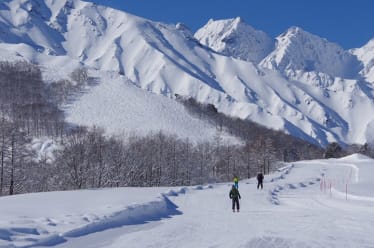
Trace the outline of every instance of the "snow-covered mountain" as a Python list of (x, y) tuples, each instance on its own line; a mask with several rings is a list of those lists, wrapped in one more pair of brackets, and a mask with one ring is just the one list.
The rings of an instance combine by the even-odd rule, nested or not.
[(361, 62), (363, 63), (364, 67), (361, 73), (365, 79), (369, 82), (374, 83), (374, 38), (367, 43), (367, 44), (360, 48), (354, 49), (353, 48), (352, 53), (356, 55)]
[[(3, 59), (25, 59), (42, 65), (47, 79), (61, 78), (79, 65), (87, 66), (98, 75), (99, 80), (104, 85), (108, 78), (104, 75), (109, 71), (122, 75), (125, 81), (143, 89), (161, 95), (173, 98), (175, 94), (192, 97), (201, 102), (214, 104), (219, 111), (232, 116), (250, 119), (263, 125), (286, 132), (314, 143), (325, 145), (329, 142), (336, 141), (343, 143), (362, 143), (374, 141), (374, 120), (373, 85), (363, 80), (360, 72), (364, 67), (356, 57), (338, 46), (298, 28), (291, 28), (277, 39), (276, 46), (266, 34), (255, 30), (238, 18), (224, 21), (212, 21), (194, 35), (184, 24), (171, 25), (151, 21), (117, 10), (78, 0), (5, 0), (0, 3), (0, 52)], [(96, 97), (87, 95), (77, 100), (67, 111), (71, 119), (79, 123), (84, 119), (80, 113), (92, 113), (92, 107), (87, 101)], [(107, 87), (104, 94), (100, 94), (102, 109), (109, 109), (114, 101), (106, 101), (105, 98), (116, 96), (116, 102), (126, 102), (126, 94), (110, 93), (111, 88)], [(121, 118), (114, 118), (111, 123), (112, 127), (122, 127), (126, 125)], [(100, 115), (92, 115), (89, 120), (94, 124), (103, 124)], [(98, 94), (90, 90), (88, 94)], [(113, 87), (113, 92), (119, 88)]]
[(356, 78), (361, 66), (356, 56), (353, 55), (336, 44), (330, 42), (317, 36), (307, 32), (298, 27), (290, 27), (287, 31), (276, 38), (277, 42), (276, 47), (261, 63), (262, 66), (290, 74), (296, 71), (300, 71), (309, 72), (313, 71), (325, 73), (335, 77), (350, 78)]
[(257, 63), (259, 62), (273, 50), (274, 46), (274, 41), (267, 34), (262, 31), (256, 30), (252, 27), (244, 22), (239, 16), (238, 18), (225, 20), (209, 20), (209, 22), (195, 33), (195, 37), (203, 44), (222, 54), (235, 57), (240, 59)]

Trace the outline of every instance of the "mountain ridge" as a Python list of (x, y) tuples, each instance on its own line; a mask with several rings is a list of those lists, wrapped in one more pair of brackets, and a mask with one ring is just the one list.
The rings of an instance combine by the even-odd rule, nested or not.
[[(0, 51), (5, 59), (23, 59), (45, 66), (47, 77), (54, 77), (47, 71), (61, 71), (61, 77), (79, 66), (86, 66), (92, 70), (116, 72), (124, 76), (135, 85), (143, 89), (172, 98), (177, 94), (194, 98), (199, 102), (214, 104), (219, 111), (232, 116), (251, 120), (271, 128), (276, 129), (324, 146), (333, 141), (345, 144), (373, 142), (374, 122), (373, 85), (362, 69), (371, 67), (369, 62), (365, 68), (364, 62), (351, 52), (298, 28), (291, 28), (283, 34), (284, 42), (278, 37), (278, 42), (268, 54), (264, 53), (252, 61), (239, 56), (249, 52), (242, 47), (237, 54), (231, 54), (230, 50), (220, 51), (199, 42), (204, 36), (197, 37), (184, 25), (179, 23), (175, 25), (155, 22), (114, 9), (78, 0), (55, 1), (51, 0), (7, 0), (0, 5)], [(239, 17), (225, 21), (250, 29)], [(310, 53), (304, 53), (304, 47), (311, 45)], [(302, 63), (314, 65), (306, 70)], [(252, 27), (250, 35), (257, 34)], [(291, 46), (282, 46), (291, 40)], [(295, 35), (299, 38), (296, 41), (292, 40)], [(251, 36), (243, 32), (244, 37)]]

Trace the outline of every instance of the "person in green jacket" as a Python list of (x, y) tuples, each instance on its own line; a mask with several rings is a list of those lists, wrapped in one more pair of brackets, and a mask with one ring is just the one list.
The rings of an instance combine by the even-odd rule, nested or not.
[(236, 185), (233, 185), (230, 191), (229, 196), (231, 200), (232, 198), (232, 208), (234, 213), (235, 211), (235, 205), (238, 213), (240, 208), (239, 203), (239, 199), (241, 199), (241, 198), (240, 194), (238, 190), (235, 186)]
[(237, 189), (238, 189), (238, 185), (239, 179), (236, 175), (234, 178), (234, 184)]

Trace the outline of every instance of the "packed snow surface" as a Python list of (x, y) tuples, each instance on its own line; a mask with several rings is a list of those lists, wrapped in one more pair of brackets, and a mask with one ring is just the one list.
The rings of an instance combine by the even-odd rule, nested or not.
[(277, 247), (290, 248), (309, 247), (313, 248), (328, 247), (374, 247), (374, 179), (374, 160), (361, 155), (356, 154), (351, 156), (339, 159), (303, 161), (286, 164), (276, 172), (265, 176), (264, 189), (257, 189), (254, 178), (239, 181), (239, 190), (241, 195), (240, 212), (232, 212), (229, 192), (232, 183), (214, 184), (190, 187), (136, 188), (98, 189), (75, 191), (40, 193), (10, 196), (0, 198), (0, 247), (56, 247), (63, 248), (83, 247), (87, 248), (102, 247), (110, 248), (127, 247), (253, 247), (266, 248)]

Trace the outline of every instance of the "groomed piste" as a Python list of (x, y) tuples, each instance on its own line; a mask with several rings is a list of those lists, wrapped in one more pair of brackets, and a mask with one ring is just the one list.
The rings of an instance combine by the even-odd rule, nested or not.
[(374, 247), (374, 239), (372, 235), (374, 228), (374, 181), (372, 177), (374, 173), (374, 160), (361, 155), (356, 154), (340, 159), (302, 161), (286, 165), (274, 173), (265, 176), (264, 190), (257, 190), (255, 179), (239, 180), (239, 190), (242, 196), (240, 213), (233, 213), (228, 195), (232, 183), (201, 185), (192, 187), (120, 188), (27, 194), (0, 198), (0, 247), (234, 247)]

